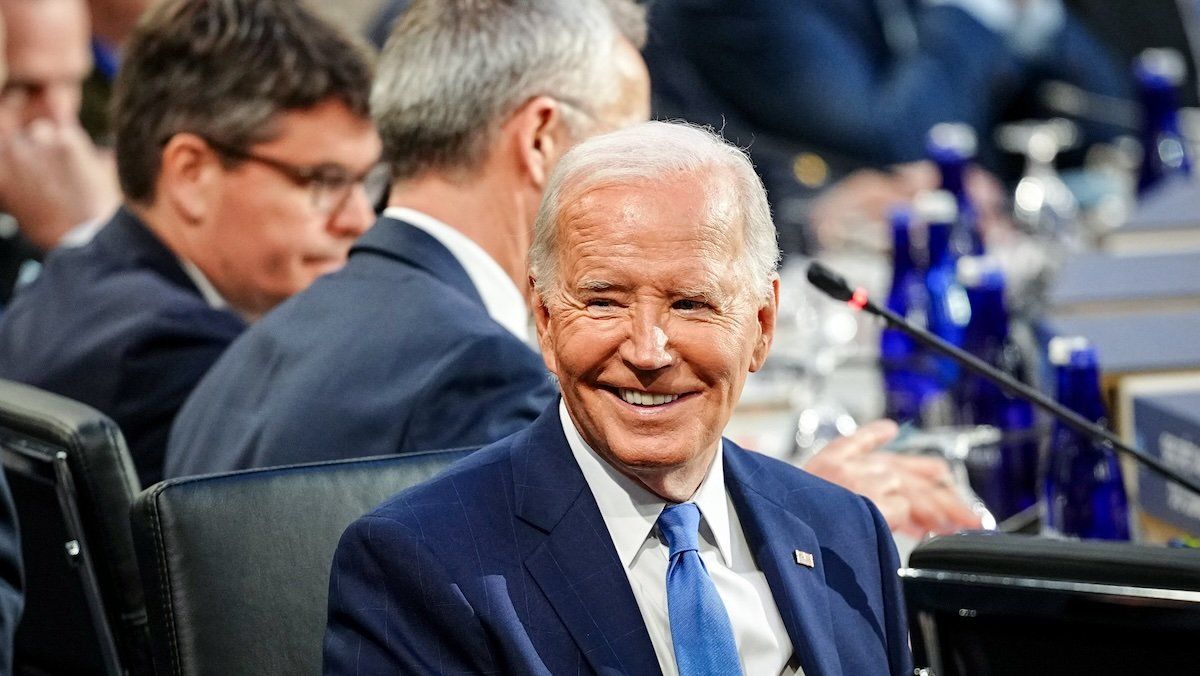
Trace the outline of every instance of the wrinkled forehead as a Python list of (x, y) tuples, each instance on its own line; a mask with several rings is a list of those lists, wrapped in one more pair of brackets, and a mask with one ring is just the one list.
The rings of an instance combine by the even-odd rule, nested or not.
[(732, 178), (727, 171), (706, 168), (698, 171), (674, 172), (659, 176), (624, 176), (618, 173), (591, 180), (586, 176), (563, 185), (562, 207), (556, 226), (561, 239), (580, 241), (613, 239), (620, 241), (638, 232), (682, 242), (693, 242), (706, 246), (736, 246), (742, 239), (742, 219)]
[[(567, 198), (558, 223), (561, 246), (559, 254), (565, 276), (576, 277), (589, 271), (597, 275), (621, 262), (627, 275), (642, 273), (649, 275), (670, 271), (673, 275), (716, 284), (742, 259), (743, 226), (734, 192), (726, 183), (703, 175), (679, 174), (662, 178), (604, 182), (579, 190)], [(577, 278), (563, 281), (575, 286), (586, 280)]]
[(4, 51), (11, 76), (33, 81), (52, 80), (86, 75), (91, 66), (90, 36), (90, 23), (87, 6), (82, 0), (0, 0), (0, 11), (6, 24), (6, 42)]

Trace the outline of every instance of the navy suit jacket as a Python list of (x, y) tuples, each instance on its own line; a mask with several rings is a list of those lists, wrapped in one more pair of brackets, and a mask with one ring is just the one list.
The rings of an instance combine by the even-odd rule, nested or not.
[[(723, 115), (744, 119), (756, 131), (795, 141), (840, 158), (854, 158), (858, 164), (886, 164), (923, 158), (928, 128), (941, 121), (962, 121), (982, 130), (991, 129), (1008, 107), (1030, 97), (1028, 87), (1045, 79), (1062, 80), (1099, 94), (1128, 97), (1131, 87), (1127, 71), (1071, 16), (1043, 59), (1030, 61), (1018, 57), (999, 36), (957, 7), (946, 6), (923, 7), (917, 0), (659, 0), (651, 9), (653, 31), (647, 56), (656, 90), (673, 91), (676, 74), (670, 60), (680, 57), (698, 72), (701, 85), (713, 90), (717, 103), (704, 110), (678, 110), (656, 93), (659, 113), (680, 114), (694, 121), (722, 126)], [(1081, 121), (1087, 140), (1107, 139), (1122, 130)], [(990, 136), (981, 135), (981, 149), (986, 156)], [(750, 143), (754, 136), (743, 133), (741, 142)], [(888, 24), (908, 30), (889, 31)]]
[(0, 321), (0, 377), (26, 383), (90, 405), (113, 419), (124, 433), (143, 486), (161, 480), (163, 458), (170, 424), (186, 397), (223, 350), (246, 326), (233, 312), (210, 307), (175, 257), (129, 210), (121, 209), (87, 247), (55, 250), (35, 282), (20, 290)]
[(528, 425), (555, 394), (540, 356), (491, 318), (470, 279), (452, 254), (431, 236), (414, 226), (384, 217), (354, 245), (345, 269), (323, 278), (267, 315), (237, 340), (204, 379), (183, 408), (172, 431), (166, 463), (167, 477), (247, 468), (455, 447), (482, 446)]
[[(329, 619), (324, 648), (326, 674), (338, 675), (484, 673), (525, 674), (658, 674), (659, 664), (632, 591), (602, 517), (564, 436), (556, 405), (551, 405), (531, 427), (468, 456), (439, 477), (395, 496), (346, 530), (336, 552), (330, 580)], [(885, 521), (867, 500), (785, 464), (725, 443), (725, 485), (756, 561), (766, 577), (805, 676), (911, 674), (911, 659), (897, 574), (898, 559)], [(794, 562), (795, 549), (813, 554), (815, 567), (809, 568)]]

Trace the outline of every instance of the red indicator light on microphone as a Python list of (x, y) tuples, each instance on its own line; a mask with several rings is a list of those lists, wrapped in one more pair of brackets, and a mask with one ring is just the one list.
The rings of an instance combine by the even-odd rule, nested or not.
[(864, 288), (858, 287), (853, 293), (848, 303), (848, 305), (855, 309), (860, 311), (865, 307), (869, 300), (867, 292)]

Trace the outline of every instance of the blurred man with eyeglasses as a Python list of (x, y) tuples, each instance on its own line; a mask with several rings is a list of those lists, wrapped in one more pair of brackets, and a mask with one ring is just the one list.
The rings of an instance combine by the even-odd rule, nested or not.
[(115, 89), (116, 160), (126, 203), (87, 247), (54, 252), (36, 282), (21, 291), (0, 322), (0, 377), (23, 381), (87, 403), (112, 417), (123, 429), (143, 484), (159, 481), (168, 428), (184, 399), (224, 349), (252, 321), (320, 276), (341, 268), (352, 243), (374, 220), (363, 182), (380, 154), (380, 142), (368, 114), (371, 65), (359, 46), (291, 0), (168, 0), (152, 9), (130, 42)]
[(526, 261), (535, 216), (550, 170), (569, 147), (589, 136), (647, 119), (649, 108), (648, 74), (638, 52), (646, 34), (643, 9), (627, 0), (414, 0), (383, 51), (371, 103), (393, 179), (388, 208), (375, 226), (355, 245), (345, 270), (320, 280), (248, 331), (211, 370), (182, 409), (171, 434), (165, 469), (167, 477), (288, 463), (481, 445), (527, 426), (555, 396), (550, 377), (532, 346)]

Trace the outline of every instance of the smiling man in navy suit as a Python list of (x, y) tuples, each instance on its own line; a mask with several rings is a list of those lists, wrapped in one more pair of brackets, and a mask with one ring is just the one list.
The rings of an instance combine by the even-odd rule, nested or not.
[(327, 674), (444, 673), (581, 674), (909, 674), (911, 665), (897, 575), (898, 559), (884, 519), (868, 500), (779, 462), (742, 449), (721, 437), (749, 373), (761, 368), (772, 342), (778, 305), (778, 250), (764, 190), (745, 154), (705, 130), (680, 124), (646, 123), (584, 142), (564, 156), (552, 176), (539, 214), (530, 259), (539, 342), (545, 363), (558, 377), (562, 396), (532, 426), (473, 454), (442, 476), (398, 495), (346, 530), (333, 562), (325, 653)]

